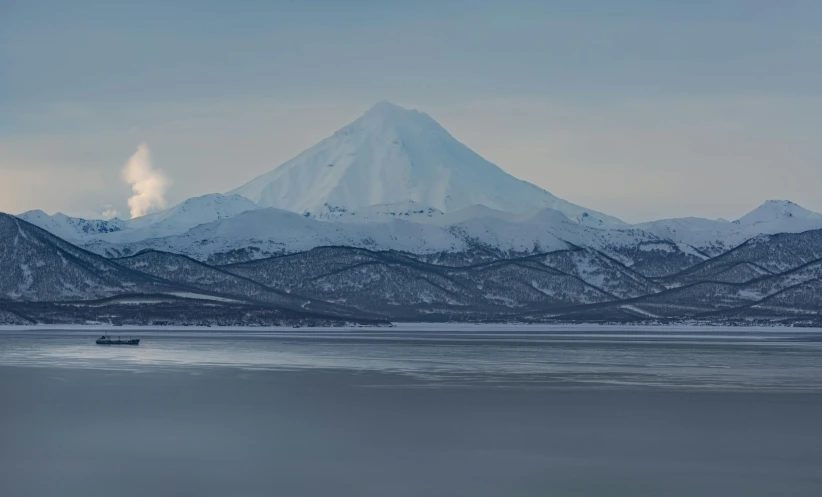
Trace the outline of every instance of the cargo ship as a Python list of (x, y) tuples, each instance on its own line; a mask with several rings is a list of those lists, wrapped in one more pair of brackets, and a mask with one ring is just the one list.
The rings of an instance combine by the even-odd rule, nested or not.
[(115, 338), (108, 336), (104, 335), (96, 340), (96, 344), (103, 345), (139, 345), (140, 339), (128, 338), (130, 339), (122, 339), (119, 337)]

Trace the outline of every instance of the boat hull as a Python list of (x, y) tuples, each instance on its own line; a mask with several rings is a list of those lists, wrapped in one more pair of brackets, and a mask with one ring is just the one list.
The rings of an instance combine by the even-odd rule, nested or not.
[(117, 340), (113, 339), (97, 339), (95, 344), (102, 345), (139, 345), (140, 339)]

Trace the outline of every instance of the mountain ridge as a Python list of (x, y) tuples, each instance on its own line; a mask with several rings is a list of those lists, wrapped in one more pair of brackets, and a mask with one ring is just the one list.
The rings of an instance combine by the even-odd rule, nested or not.
[(692, 319), (714, 316), (730, 319), (820, 320), (814, 298), (822, 293), (822, 216), (787, 200), (769, 200), (734, 221), (693, 218), (666, 219), (631, 225), (613, 217), (567, 202), (531, 184), (515, 178), (461, 144), (428, 115), (384, 102), (293, 159), (226, 194), (214, 193), (187, 199), (167, 209), (132, 219), (90, 220), (32, 210), (15, 217), (0, 214), (0, 268), (5, 275), (0, 284), (0, 321), (66, 318), (66, 309), (80, 306), (85, 319), (98, 319), (106, 309), (76, 303), (94, 300), (126, 322), (139, 319), (138, 306), (159, 306), (165, 320), (176, 313), (195, 319), (199, 311), (213, 322), (225, 322), (211, 306), (222, 306), (232, 321), (252, 315), (254, 324), (306, 319), (430, 319), (603, 320)]
[[(608, 322), (647, 321), (661, 323), (674, 322), (771, 323), (819, 325), (822, 321), (818, 298), (822, 295), (822, 230), (757, 237), (722, 257), (713, 258), (666, 278), (651, 278), (595, 249), (572, 247), (520, 257), (503, 257), (472, 263), (468, 258), (460, 264), (427, 261), (412, 254), (345, 247), (319, 247), (297, 253), (236, 264), (215, 266), (169, 252), (146, 251), (125, 259), (105, 260), (12, 216), (1, 215), (0, 231), (5, 241), (0, 247), (0, 269), (5, 275), (0, 286), (0, 320), (6, 324), (100, 322), (131, 324), (242, 324), (247, 325), (313, 323), (324, 325), (345, 321), (378, 324), (391, 320), (436, 321)], [(717, 281), (715, 276), (743, 266), (771, 268), (726, 281)], [(17, 291), (22, 287), (39, 289), (34, 293)]]
[(528, 182), (515, 178), (471, 150), (452, 136), (426, 113), (402, 108), (382, 101), (354, 121), (280, 166), (229, 192), (245, 196), (263, 207), (274, 207), (311, 215), (333, 209), (353, 211), (369, 206), (411, 201), (425, 207), (447, 212), (478, 204), (504, 211), (519, 212), (540, 208), (550, 208), (558, 210), (577, 222), (598, 226), (616, 226), (626, 224), (619, 219), (567, 202)]

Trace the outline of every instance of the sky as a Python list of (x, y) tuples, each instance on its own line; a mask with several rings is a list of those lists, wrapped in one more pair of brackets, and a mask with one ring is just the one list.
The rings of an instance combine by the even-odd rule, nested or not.
[[(688, 216), (735, 219), (769, 199), (788, 199), (814, 211), (822, 211), (822, 63), (822, 3), (815, 0), (613, 1), (311, 1), (45, 1), (0, 0), (0, 211), (14, 213), (35, 209), (88, 217), (139, 214), (198, 195), (228, 191), (281, 164), (361, 115), (376, 102), (385, 100), (428, 113), (458, 139), (506, 171), (573, 202), (633, 222)], [(138, 189), (162, 184), (162, 198), (147, 198)]]

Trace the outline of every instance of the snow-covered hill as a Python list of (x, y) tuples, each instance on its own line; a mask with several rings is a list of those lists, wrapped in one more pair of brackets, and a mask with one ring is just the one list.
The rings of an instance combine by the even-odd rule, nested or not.
[(181, 234), (197, 226), (219, 220), (231, 218), (239, 214), (261, 208), (246, 198), (238, 195), (209, 194), (203, 196), (191, 198), (166, 210), (127, 221), (128, 229), (101, 238), (115, 242), (124, 243)]
[(784, 200), (769, 200), (736, 221), (714, 220), (698, 218), (683, 218), (662, 220), (638, 224), (633, 227), (655, 234), (660, 237), (692, 246), (711, 256), (716, 256), (739, 245), (747, 240), (763, 234), (796, 233), (822, 228), (822, 215), (808, 210), (792, 202)]
[(198, 225), (232, 217), (243, 212), (261, 208), (246, 198), (238, 195), (209, 194), (188, 199), (166, 210), (127, 220), (117, 218), (110, 220), (90, 220), (67, 216), (61, 213), (49, 215), (39, 210), (25, 212), (17, 217), (46, 230), (64, 239), (84, 243), (94, 239), (103, 239), (115, 243), (135, 242), (147, 239), (181, 234)]
[[(669, 278), (759, 236), (822, 229), (822, 216), (787, 201), (769, 201), (736, 221), (684, 218), (629, 225), (616, 218), (569, 203), (529, 183), (514, 178), (463, 145), (426, 114), (383, 102), (318, 144), (279, 167), (230, 192), (192, 198), (163, 211), (130, 220), (88, 220), (34, 210), (17, 216), (58, 236), (109, 258), (131, 255), (148, 248), (188, 255), (199, 260), (223, 263), (257, 259), (272, 255), (292, 254), (324, 246), (341, 246), (412, 254), (420, 260), (459, 265), (562, 250), (591, 249), (647, 278)], [(760, 267), (746, 263), (712, 275), (720, 281), (737, 282), (765, 274)], [(685, 283), (686, 279), (666, 282), (671, 285)]]
[(398, 251), (413, 254), (463, 254), (457, 258), (467, 260), (465, 254), (485, 253), (494, 258), (541, 253), (583, 247), (596, 250), (648, 276), (665, 276), (706, 259), (690, 247), (665, 240), (638, 229), (610, 229), (587, 227), (574, 222), (558, 211), (544, 209), (525, 215), (508, 213), (481, 206), (474, 206), (463, 210), (415, 221), (400, 217), (378, 222), (328, 221), (273, 208), (259, 209), (245, 212), (233, 217), (197, 226), (182, 234), (130, 242), (104, 237), (85, 243), (87, 248), (103, 255), (115, 257), (133, 254), (146, 249), (152, 249), (184, 254), (202, 261), (227, 262), (257, 259), (275, 255), (296, 253), (324, 246), (339, 246)]
[(508, 212), (524, 212), (544, 208), (560, 211), (573, 221), (590, 226), (621, 226), (623, 222), (615, 218), (565, 201), (532, 184), (515, 178), (478, 155), (454, 138), (427, 114), (383, 102), (375, 106), (358, 119), (281, 166), (230, 192), (244, 196), (264, 207), (272, 207), (324, 218), (357, 211), (371, 206), (412, 202), (424, 209), (432, 208), (445, 213), (475, 205), (481, 205)]
[(71, 217), (61, 213), (50, 215), (41, 210), (31, 210), (16, 216), (61, 238), (69, 240), (80, 240), (107, 233), (120, 231), (128, 228), (127, 222), (117, 218), (107, 220), (93, 219), (89, 220), (75, 217)]
[[(526, 217), (482, 208), (439, 216), (454, 218), (452, 224), (418, 223), (396, 219), (389, 222), (349, 223), (323, 221), (276, 209), (258, 209), (195, 227), (181, 235), (151, 239), (141, 243), (164, 243), (173, 248), (194, 251), (224, 250), (238, 239), (237, 251), (271, 247), (296, 234), (287, 246), (322, 244), (343, 240), (349, 246), (328, 246), (236, 264), (214, 266), (173, 253), (144, 251), (130, 257), (112, 260), (92, 254), (20, 219), (0, 213), (0, 323), (76, 323), (282, 325), (345, 320), (412, 320), (627, 321), (649, 319), (749, 323), (753, 320), (818, 326), (822, 317), (819, 308), (822, 285), (822, 230), (758, 236), (721, 255), (686, 267), (666, 277), (656, 277), (692, 255), (643, 231), (593, 229), (601, 238), (586, 237), (587, 242), (601, 242), (600, 250), (581, 248), (557, 235), (583, 233), (578, 226), (556, 211), (544, 210)], [(350, 246), (353, 241), (401, 246), (430, 239), (462, 251), (447, 259), (394, 251), (376, 251)], [(554, 245), (540, 253), (502, 253), (482, 237), (492, 234), (497, 245), (524, 240), (523, 229)], [(489, 256), (483, 261), (470, 260), (478, 252)], [(123, 244), (120, 249), (136, 249), (139, 245)]]
[(86, 251), (42, 229), (13, 216), (0, 213), (0, 295), (0, 300), (41, 301), (78, 300), (107, 297), (123, 293), (156, 292), (169, 290), (163, 282), (129, 270), (109, 260)]
[(467, 246), (441, 227), (432, 224), (414, 223), (398, 219), (377, 223), (347, 223), (323, 221), (280, 209), (268, 208), (245, 212), (234, 217), (197, 226), (182, 234), (158, 238), (151, 238), (136, 242), (124, 242), (102, 238), (85, 244), (89, 249), (107, 255), (126, 255), (148, 248), (184, 254), (204, 261), (214, 255), (237, 251), (257, 254), (248, 257), (256, 258), (274, 254), (291, 253), (306, 250), (319, 246), (339, 245), (387, 250), (405, 250), (417, 253), (464, 250)]
[(383, 204), (364, 207), (355, 211), (350, 211), (340, 208), (335, 208), (327, 205), (322, 209), (310, 215), (316, 219), (346, 222), (382, 222), (397, 219), (401, 219), (418, 222), (435, 221), (444, 214), (441, 210), (431, 207), (427, 207), (410, 200), (409, 201), (387, 204)]

